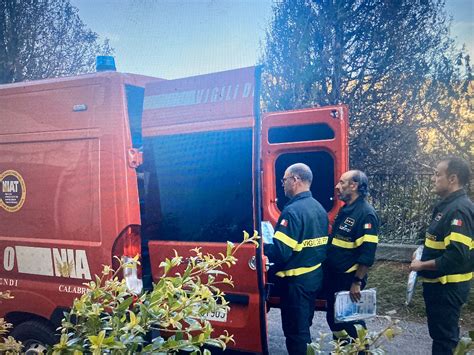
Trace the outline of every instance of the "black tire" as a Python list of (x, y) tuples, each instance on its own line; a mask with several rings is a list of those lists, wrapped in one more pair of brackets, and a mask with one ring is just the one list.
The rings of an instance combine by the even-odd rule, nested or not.
[(22, 342), (23, 348), (23, 352), (27, 354), (32, 354), (45, 353), (46, 349), (48, 345), (54, 345), (57, 341), (57, 336), (56, 338), (54, 327), (46, 321), (40, 320), (32, 320), (30, 321), (26, 321), (14, 327), (10, 334), (13, 337), (17, 340)]

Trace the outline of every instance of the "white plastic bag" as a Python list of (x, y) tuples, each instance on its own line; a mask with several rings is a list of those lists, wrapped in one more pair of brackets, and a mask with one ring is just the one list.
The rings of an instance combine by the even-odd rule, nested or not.
[[(412, 270), (409, 274), (408, 278), (407, 287), (406, 300), (405, 305), (409, 305), (413, 297), (417, 280), (417, 272)], [(415, 258), (416, 260), (420, 260), (422, 255), (424, 245), (421, 245), (416, 249), (415, 254)]]
[(361, 290), (361, 298), (359, 302), (354, 302), (351, 300), (349, 291), (341, 291), (336, 293), (335, 306), (335, 323), (366, 319), (371, 318), (376, 316), (376, 289), (372, 288), (372, 289)]

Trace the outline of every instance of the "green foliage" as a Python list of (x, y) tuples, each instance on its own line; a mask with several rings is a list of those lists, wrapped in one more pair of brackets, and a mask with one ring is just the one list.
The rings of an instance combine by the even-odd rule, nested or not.
[[(133, 353), (173, 353), (182, 350), (199, 353), (202, 346), (209, 345), (225, 349), (227, 343), (233, 341), (233, 337), (227, 333), (215, 335), (211, 324), (206, 318), (206, 314), (217, 311), (229, 311), (229, 306), (218, 286), (225, 285), (232, 285), (233, 281), (224, 270), (236, 263), (235, 253), (243, 243), (257, 243), (257, 233), (251, 236), (244, 232), (244, 241), (238, 245), (228, 242), (225, 254), (221, 253), (217, 256), (205, 254), (198, 248), (192, 250), (193, 255), (185, 259), (176, 253), (172, 258), (164, 260), (161, 264), (163, 275), (150, 292), (136, 295), (128, 290), (124, 280), (120, 280), (117, 275), (120, 270), (130, 267), (136, 267), (137, 259), (127, 262), (120, 261), (119, 270), (113, 270), (108, 266), (104, 266), (102, 274), (87, 284), (88, 291), (75, 301), (71, 310), (62, 321), (60, 342), (53, 347), (53, 354), (79, 354), (85, 352), (100, 354), (107, 352), (118, 354)], [(158, 335), (149, 343), (145, 340), (150, 331)]]
[[(20, 353), (22, 347), (21, 343), (16, 341), (13, 337), (6, 335), (11, 327), (12, 329), (12, 324), (8, 323), (2, 318), (0, 318), (0, 354), (16, 354)], [(1, 300), (8, 300), (13, 298), (8, 290), (7, 292), (0, 292), (0, 303), (2, 302)]]
[(454, 352), (454, 355), (460, 355), (469, 354), (470, 352), (474, 352), (474, 331), (470, 331), (468, 337), (462, 337), (459, 342)]
[(267, 32), (262, 62), (265, 67), (263, 85), (263, 98), (268, 111), (286, 110), (343, 103), (350, 107), (350, 143), (351, 165), (373, 172), (417, 171), (420, 165), (432, 159), (423, 148), (427, 141), (426, 132), (434, 133), (436, 143), (429, 144), (468, 157), (470, 150), (469, 137), (453, 127), (467, 127), (469, 117), (464, 113), (471, 97), (468, 86), (472, 78), (470, 60), (464, 49), (458, 49), (449, 35), (449, 20), (444, 9), (444, 0), (368, 1), (343, 0), (323, 1), (296, 0), (275, 2), (273, 20)]
[(0, 84), (7, 83), (77, 74), (93, 71), (96, 55), (113, 53), (107, 39), (100, 44), (98, 34), (87, 28), (80, 18), (76, 7), (72, 6), (69, 0), (50, 0), (46, 1), (28, 0), (1, 0), (0, 5), (0, 75)]
[(379, 233), (381, 238), (381, 242), (387, 243), (418, 244), (425, 236), (425, 231), (428, 225), (431, 215), (436, 196), (431, 191), (432, 186), (431, 181), (432, 174), (377, 174), (369, 176), (370, 186), (370, 201), (377, 211), (380, 219), (380, 224)]
[[(398, 325), (399, 320), (385, 316), (381, 318), (387, 319), (389, 323), (385, 328), (378, 332), (371, 332), (359, 325), (355, 325), (357, 332), (357, 338), (355, 339), (348, 336), (347, 332), (342, 331), (339, 338), (329, 343), (332, 348), (330, 352), (335, 355), (352, 354), (358, 354), (359, 352), (363, 352), (367, 354), (385, 354), (383, 346), (386, 341), (390, 341), (397, 335), (401, 334), (402, 330)], [(312, 343), (308, 345), (307, 355), (317, 355), (327, 353), (327, 350), (323, 351), (324, 340), (327, 336), (322, 334), (318, 343)]]

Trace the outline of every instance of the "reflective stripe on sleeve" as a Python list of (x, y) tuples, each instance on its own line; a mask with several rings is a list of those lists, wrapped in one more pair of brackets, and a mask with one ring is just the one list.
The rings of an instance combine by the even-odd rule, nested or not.
[(274, 238), (280, 241), (284, 244), (293, 249), (297, 246), (298, 242), (285, 234), (279, 231), (278, 231), (274, 234)]
[(325, 237), (321, 237), (305, 240), (301, 243), (297, 244), (293, 250), (296, 251), (300, 251), (304, 248), (309, 248), (316, 247), (324, 245), (326, 245), (328, 241), (328, 236), (323, 236)]
[(473, 272), (468, 272), (470, 273), (461, 274), (457, 274), (447, 275), (437, 278), (432, 279), (423, 277), (420, 279), (424, 282), (429, 283), (439, 283), (443, 284), (450, 283), (454, 283), (463, 282), (471, 280), (473, 276)]
[(441, 250), (446, 249), (446, 245), (445, 245), (444, 241), (434, 241), (430, 239), (425, 239), (425, 246), (429, 248), (434, 249)]
[[(472, 249), (472, 244), (473, 242), (471, 238), (462, 234), (453, 232), (445, 239), (446, 246), (447, 245), (451, 242), (449, 241), (455, 241), (464, 244), (469, 248)], [(447, 242), (446, 239), (449, 239)]]
[(321, 263), (311, 267), (303, 267), (287, 270), (277, 272), (276, 275), (280, 277), (295, 276), (303, 275), (304, 274), (308, 273), (317, 269), (321, 266)]
[(448, 235), (448, 236), (444, 238), (444, 241), (434, 241), (430, 239), (426, 238), (425, 241), (425, 246), (426, 246), (432, 249), (443, 250), (453, 241), (461, 243), (465, 245), (470, 249), (472, 249), (473, 242), (471, 238), (466, 236), (462, 234), (453, 232)]
[(365, 242), (378, 243), (378, 236), (376, 235), (371, 235), (367, 234), (361, 237), (360, 237), (353, 242), (348, 242), (340, 239), (334, 238), (333, 237), (332, 244), (343, 248), (349, 249), (353, 249), (358, 247), (364, 243)]
[(359, 266), (359, 264), (354, 264), (354, 265), (345, 271), (345, 273), (350, 273), (357, 270)]

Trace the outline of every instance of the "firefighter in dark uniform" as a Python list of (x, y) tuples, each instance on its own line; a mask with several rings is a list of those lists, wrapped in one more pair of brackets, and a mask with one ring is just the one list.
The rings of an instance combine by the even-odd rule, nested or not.
[(335, 323), (334, 314), (335, 292), (342, 291), (350, 291), (350, 296), (353, 302), (358, 302), (361, 297), (361, 291), (366, 285), (368, 268), (374, 263), (376, 249), (378, 241), (378, 218), (374, 209), (365, 199), (368, 193), (368, 180), (365, 174), (357, 169), (343, 173), (335, 188), (339, 199), (345, 203), (338, 213), (333, 225), (330, 237), (326, 261), (324, 265), (324, 290), (327, 300), (327, 322), (335, 338), (344, 338), (348, 335), (353, 338), (357, 338), (356, 323), (366, 328), (365, 321), (358, 321)]
[(423, 282), (423, 296), (425, 301), (429, 332), (433, 340), (432, 349), (432, 354), (452, 354), (459, 340), (459, 320), (461, 307), (468, 299), (470, 284), (473, 274), (472, 270), (474, 221), (474, 206), (463, 188), (469, 183), (470, 174), (468, 162), (456, 157), (445, 159), (438, 163), (433, 177), (434, 187), (434, 192), (443, 199), (434, 208), (431, 222), (427, 230), (421, 261), (413, 259), (410, 270), (417, 271)]
[(313, 175), (308, 165), (297, 163), (286, 169), (282, 182), (285, 194), (290, 200), (285, 206), (275, 227), (274, 244), (265, 245), (265, 253), (273, 264), (281, 291), (281, 308), (282, 326), (286, 339), (287, 350), (290, 355), (305, 355), (307, 351), (307, 344), (311, 343), (310, 327), (313, 319), (316, 296), (322, 285), (322, 273), (321, 264), (325, 259), (328, 236), (328, 218), (326, 212), (319, 202), (314, 199), (310, 191)]

